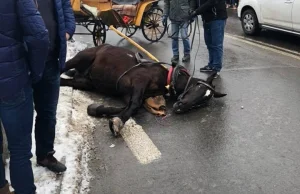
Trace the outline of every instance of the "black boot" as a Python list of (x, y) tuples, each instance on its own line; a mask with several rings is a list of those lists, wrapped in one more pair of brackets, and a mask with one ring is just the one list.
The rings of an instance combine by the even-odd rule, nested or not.
[(183, 58), (182, 57), (182, 62), (190, 62), (190, 54), (185, 54)]
[(9, 184), (6, 184), (4, 187), (0, 188), (0, 194), (14, 194), (14, 192), (11, 192), (9, 189)]
[(53, 155), (54, 154), (48, 154), (46, 158), (42, 159), (37, 158), (37, 164), (39, 165), (47, 168), (51, 171), (55, 173), (60, 173), (65, 172), (67, 168), (66, 167), (66, 166), (57, 160)]
[(177, 64), (179, 61), (179, 55), (174, 55), (171, 59), (171, 63), (173, 64)]

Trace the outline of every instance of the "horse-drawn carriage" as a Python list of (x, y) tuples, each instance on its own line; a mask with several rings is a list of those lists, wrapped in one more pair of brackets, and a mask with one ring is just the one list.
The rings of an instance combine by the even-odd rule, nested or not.
[[(71, 0), (72, 9), (73, 9), (76, 21), (76, 25), (79, 25), (85, 27), (89, 33), (75, 33), (82, 35), (92, 35), (95, 47), (105, 42), (106, 38), (106, 31), (109, 29), (121, 28), (121, 32), (130, 37), (139, 29), (141, 29), (144, 36), (147, 40), (152, 42), (159, 41), (164, 35), (166, 31), (166, 26), (164, 26), (162, 20), (163, 10), (156, 6), (152, 5), (159, 0), (88, 0)], [(93, 29), (89, 29), (91, 25)]]

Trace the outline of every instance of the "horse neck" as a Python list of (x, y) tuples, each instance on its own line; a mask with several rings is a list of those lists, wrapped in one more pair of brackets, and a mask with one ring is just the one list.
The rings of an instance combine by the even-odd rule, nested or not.
[(193, 83), (193, 85), (197, 83), (200, 79), (192, 77), (190, 80), (189, 86), (190, 85), (192, 85)]

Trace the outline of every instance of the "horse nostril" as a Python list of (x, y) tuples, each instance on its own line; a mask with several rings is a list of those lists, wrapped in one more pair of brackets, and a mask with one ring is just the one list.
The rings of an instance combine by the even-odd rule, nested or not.
[(164, 111), (166, 111), (166, 106), (163, 105), (159, 107), (159, 110)]
[(181, 102), (176, 102), (173, 106), (173, 111), (176, 113), (180, 113), (181, 111), (181, 106), (184, 104)]

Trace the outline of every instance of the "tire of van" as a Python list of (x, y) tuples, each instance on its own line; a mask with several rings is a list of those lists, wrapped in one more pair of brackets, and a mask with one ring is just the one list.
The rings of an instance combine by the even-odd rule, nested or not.
[(260, 33), (261, 29), (259, 25), (257, 17), (255, 11), (251, 9), (247, 9), (242, 13), (241, 22), (242, 27), (245, 34), (250, 35), (258, 35)]

